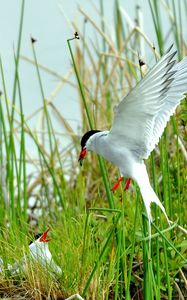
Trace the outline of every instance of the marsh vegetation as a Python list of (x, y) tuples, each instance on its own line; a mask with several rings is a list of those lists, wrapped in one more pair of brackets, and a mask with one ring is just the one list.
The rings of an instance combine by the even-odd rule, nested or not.
[[(149, 0), (149, 5), (156, 34), (154, 41), (144, 33), (141, 23), (141, 8), (138, 8), (137, 18), (135, 22), (125, 15), (117, 0), (114, 3), (113, 11), (114, 15), (113, 34), (109, 31), (102, 0), (94, 8), (100, 22), (95, 22), (93, 17), (81, 8), (77, 11), (82, 17), (82, 28), (77, 28), (76, 24), (72, 23), (74, 32), (78, 32), (80, 39), (68, 40), (67, 45), (72, 63), (68, 74), (57, 74), (46, 66), (41, 65), (37, 58), (37, 43), (31, 40), (32, 57), (26, 58), (21, 51), (24, 9), (24, 1), (22, 1), (19, 35), (14, 56), (15, 62), (13, 95), (7, 90), (3, 62), (0, 60), (1, 80), (0, 122), (0, 256), (4, 262), (0, 277), (0, 297), (26, 299), (64, 299), (72, 294), (79, 293), (84, 299), (170, 299), (187, 299), (187, 255), (186, 227), (187, 213), (187, 164), (187, 103), (185, 98), (169, 123), (157, 147), (146, 162), (153, 187), (164, 205), (173, 224), (169, 228), (164, 216), (156, 206), (152, 206), (153, 219), (151, 245), (148, 238), (147, 220), (139, 190), (134, 182), (129, 191), (124, 192), (122, 187), (113, 194), (110, 189), (120, 174), (113, 165), (90, 153), (80, 170), (77, 162), (80, 149), (80, 138), (81, 134), (92, 128), (105, 129), (110, 128), (113, 116), (113, 109), (123, 96), (135, 85), (166, 49), (169, 40), (174, 42), (179, 60), (187, 54), (186, 40), (183, 35), (182, 17), (187, 10), (187, 2)], [(12, 277), (6, 266), (19, 260), (28, 252), (28, 243), (34, 232), (43, 231), (50, 226), (52, 239), (49, 243), (49, 247), (57, 264), (63, 269), (62, 276), (56, 276), (29, 258), (26, 271)], [(19, 69), (19, 62), (23, 59), (34, 66), (33, 76), (37, 76), (40, 89), (38, 110), (25, 119)], [(67, 85), (76, 92), (81, 114), (80, 136), (74, 131), (69, 123), (55, 104), (55, 95)], [(45, 94), (45, 88), (42, 83), (42, 72), (47, 72), (58, 81), (56, 88), (50, 96)], [(68, 145), (57, 129), (57, 125), (65, 128), (68, 138)], [(167, 33), (161, 23), (162, 13), (170, 25)], [(37, 156), (32, 158), (27, 140), (31, 140)], [(39, 118), (39, 126), (32, 128), (28, 122), (32, 119)], [(92, 27), (94, 39), (90, 39), (86, 30), (88, 25)], [(140, 70), (139, 58), (145, 62), (145, 66)], [(147, 55), (142, 56), (143, 46)]]

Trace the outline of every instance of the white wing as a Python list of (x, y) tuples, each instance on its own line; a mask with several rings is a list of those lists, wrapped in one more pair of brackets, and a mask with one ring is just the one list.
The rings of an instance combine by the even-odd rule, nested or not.
[(140, 159), (146, 159), (157, 144), (170, 117), (174, 112), (177, 106), (184, 97), (184, 95), (187, 91), (187, 57), (183, 59), (180, 63), (176, 64), (173, 58), (177, 52), (172, 50), (172, 45), (168, 50), (148, 73), (126, 97), (119, 103), (112, 127), (109, 135), (111, 140), (119, 143), (130, 150)]

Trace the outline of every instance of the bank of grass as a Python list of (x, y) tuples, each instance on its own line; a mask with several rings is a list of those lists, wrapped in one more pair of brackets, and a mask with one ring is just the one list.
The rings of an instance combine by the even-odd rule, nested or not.
[[(24, 27), (24, 1), (22, 1), (18, 46), (15, 52), (15, 77), (12, 97), (7, 90), (2, 60), (1, 63), (2, 92), (0, 104), (0, 153), (1, 183), (0, 222), (1, 226), (0, 239), (0, 255), (4, 262), (3, 270), (0, 275), (0, 292), (1, 298), (16, 296), (31, 299), (64, 299), (72, 294), (78, 293), (88, 299), (186, 299), (186, 235), (182, 228), (186, 228), (187, 209), (186, 182), (187, 175), (186, 162), (186, 133), (187, 107), (185, 99), (167, 127), (156, 151), (152, 153), (147, 163), (152, 184), (165, 206), (170, 219), (174, 222), (170, 229), (163, 215), (156, 206), (152, 207), (153, 221), (151, 245), (147, 237), (147, 220), (139, 191), (134, 182), (131, 191), (124, 193), (122, 187), (112, 195), (110, 188), (118, 177), (118, 170), (112, 165), (90, 153), (79, 171), (77, 160), (79, 149), (79, 140), (67, 120), (63, 119), (63, 112), (59, 111), (53, 100), (48, 100), (44, 92), (45, 88), (42, 83), (41, 68), (59, 80), (55, 93), (66, 84), (77, 90), (77, 98), (80, 103), (82, 119), (81, 129), (83, 133), (91, 128), (110, 129), (115, 104), (130, 90), (146, 71), (140, 69), (138, 61), (139, 56), (147, 62), (146, 57), (141, 57), (144, 45), (154, 61), (164, 52), (168, 40), (175, 42), (178, 52), (178, 59), (186, 55), (186, 49), (181, 22), (182, 10), (186, 5), (186, 1), (178, 5), (162, 1), (149, 1), (157, 41), (150, 40), (145, 34), (141, 24), (141, 8), (137, 8), (137, 23), (129, 22), (120, 7), (118, 1), (114, 1), (114, 40), (108, 31), (103, 0), (98, 2), (100, 13), (100, 25), (80, 7), (79, 12), (87, 22), (83, 22), (83, 29), (79, 30), (80, 40), (69, 40), (67, 44), (73, 64), (70, 73), (65, 77), (58, 74), (41, 65), (37, 59), (37, 54), (34, 39), (31, 44), (33, 59), (25, 58), (35, 65), (41, 96), (41, 126), (38, 131), (29, 127), (22, 106), (23, 102), (19, 74), (19, 68), (22, 31)], [(54, 275), (29, 260), (28, 241), (34, 232), (45, 230), (47, 226), (51, 228), (52, 241), (48, 244), (55, 260), (63, 271), (61, 276)], [(28, 269), (15, 278), (7, 270), (7, 264), (21, 261), (21, 256), (28, 254)], [(54, 124), (57, 120), (66, 128), (70, 143), (66, 148), (61, 144)], [(31, 139), (38, 155), (34, 161), (30, 157), (26, 139)], [(170, 31), (166, 34), (161, 23), (160, 10), (170, 21)], [(91, 41), (87, 34), (87, 23), (91, 25), (97, 36), (96, 42)], [(28, 199), (36, 200), (35, 208), (40, 207), (40, 217), (36, 215), (36, 209), (28, 210)], [(28, 164), (32, 164), (32, 172), (30, 175)], [(153, 42), (159, 46), (154, 49)], [(76, 32), (77, 27), (73, 24)]]

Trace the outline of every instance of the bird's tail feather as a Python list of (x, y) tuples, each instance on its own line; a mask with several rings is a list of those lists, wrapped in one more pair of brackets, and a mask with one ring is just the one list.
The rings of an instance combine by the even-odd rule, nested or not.
[(158, 198), (156, 194), (152, 188), (150, 184), (148, 185), (144, 185), (140, 186), (140, 189), (145, 206), (148, 218), (149, 223), (150, 225), (152, 220), (151, 211), (151, 203), (154, 203), (159, 206), (162, 211), (164, 214), (169, 225), (170, 223), (164, 207)]
[(140, 189), (143, 200), (146, 210), (148, 219), (149, 227), (149, 237), (151, 237), (151, 224), (152, 220), (151, 211), (151, 203), (154, 203), (159, 206), (162, 211), (164, 214), (169, 225), (171, 224), (167, 215), (164, 207), (158, 198), (156, 194), (151, 186), (147, 172), (146, 167), (144, 163), (140, 163), (142, 164), (137, 164), (135, 169), (136, 171), (134, 178), (138, 184)]

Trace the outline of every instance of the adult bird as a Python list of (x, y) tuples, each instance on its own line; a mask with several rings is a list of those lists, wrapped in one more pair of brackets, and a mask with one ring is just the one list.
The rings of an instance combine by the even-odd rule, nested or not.
[[(149, 179), (144, 160), (148, 158), (151, 152), (155, 147), (159, 140), (170, 117), (174, 112), (177, 106), (184, 97), (184, 95), (187, 91), (187, 56), (177, 64), (174, 58), (177, 52), (172, 50), (173, 44), (154, 66), (136, 86), (129, 93), (126, 97), (124, 97), (117, 107), (113, 122), (112, 128), (108, 131), (91, 130), (85, 133), (81, 140), (81, 145), (82, 149), (80, 153), (79, 161), (82, 166), (82, 161), (86, 155), (87, 151), (93, 151), (102, 156), (107, 160), (118, 166), (123, 177), (129, 178), (126, 187), (127, 189), (131, 178), (136, 181), (140, 189), (147, 213), (149, 222), (151, 225), (151, 203), (154, 202), (160, 207), (169, 222), (165, 209), (152, 188)], [(122, 176), (113, 188), (113, 190), (117, 187), (122, 179)]]
[[(34, 237), (34, 239), (30, 242), (29, 247), (30, 255), (33, 262), (39, 262), (43, 268), (53, 272), (59, 275), (63, 272), (62, 271), (60, 267), (54, 262), (53, 258), (48, 246), (48, 242), (52, 239), (48, 237), (49, 228), (45, 232), (36, 234)], [(8, 270), (10, 271), (11, 275), (15, 275), (20, 273), (20, 271), (26, 272), (28, 264), (28, 258), (25, 254), (24, 257), (18, 262), (16, 262), (12, 265), (8, 264)]]
[(53, 258), (48, 246), (48, 242), (52, 239), (48, 237), (48, 233), (50, 229), (48, 228), (45, 232), (37, 234), (34, 238), (34, 241), (31, 242), (29, 246), (31, 257), (34, 261), (39, 261), (44, 268), (46, 267), (53, 272), (57, 274), (61, 274), (62, 272), (61, 268), (57, 265), (53, 259)]

